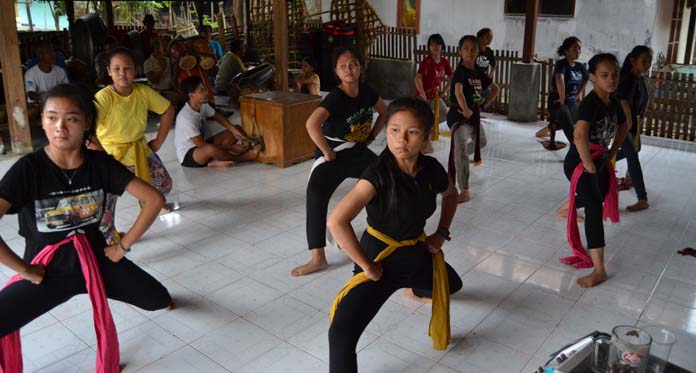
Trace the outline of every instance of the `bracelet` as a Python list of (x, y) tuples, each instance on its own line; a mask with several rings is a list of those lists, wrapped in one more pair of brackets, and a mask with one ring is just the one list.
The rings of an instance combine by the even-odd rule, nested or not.
[(131, 248), (125, 248), (122, 244), (120, 240), (117, 244), (119, 248), (125, 252), (125, 253), (129, 253), (131, 250)]

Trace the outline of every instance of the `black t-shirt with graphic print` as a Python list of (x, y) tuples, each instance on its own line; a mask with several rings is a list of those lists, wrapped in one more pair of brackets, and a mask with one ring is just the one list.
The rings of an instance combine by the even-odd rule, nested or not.
[(595, 144), (608, 147), (613, 139), (618, 125), (626, 122), (626, 117), (619, 103), (615, 98), (611, 97), (609, 103), (605, 104), (597, 95), (594, 90), (582, 100), (579, 106), (578, 113), (578, 120), (590, 122), (589, 141)]
[(450, 128), (455, 124), (464, 120), (464, 116), (459, 111), (455, 93), (456, 83), (461, 83), (463, 94), (470, 109), (475, 105), (479, 105), (484, 102), (483, 91), (491, 84), (492, 80), (485, 74), (476, 69), (468, 69), (460, 63), (455, 70), (452, 81), (450, 91), (451, 104), (447, 116), (447, 123)]
[[(363, 142), (368, 139), (372, 128), (372, 123), (374, 108), (379, 99), (378, 93), (367, 83), (360, 83), (358, 90), (358, 97), (351, 97), (338, 87), (335, 88), (321, 101), (320, 106), (326, 109), (330, 115), (323, 125), (323, 131), (325, 136), (349, 142)], [(332, 149), (341, 144), (341, 141), (332, 141), (327, 139), (329, 145)]]
[(480, 51), (478, 56), (476, 59), (475, 64), (478, 70), (483, 74), (487, 75), (489, 72), (489, 68), (491, 69), (495, 68), (496, 62), (493, 50), (488, 46), (484, 51)]
[[(0, 181), (0, 198), (4, 199), (12, 205), (9, 213), (18, 213), (19, 233), (25, 240), (24, 260), (28, 263), (47, 245), (54, 244), (64, 239), (74, 230), (79, 229), (84, 231), (95, 253), (104, 255), (102, 249), (107, 245), (99, 226), (104, 209), (106, 193), (121, 195), (127, 185), (135, 176), (132, 172), (105, 152), (84, 149), (84, 163), (75, 170), (62, 170), (50, 160), (43, 148), (20, 158), (8, 171)], [(76, 264), (77, 255), (71, 243), (58, 251), (50, 264), (55, 268), (70, 267)]]
[[(645, 111), (648, 101), (648, 93), (646, 84), (643, 77), (638, 77), (630, 73), (628, 73), (621, 76), (615, 96), (618, 101), (627, 100), (631, 109), (632, 118), (634, 122), (637, 117), (642, 116)], [(634, 123), (630, 130), (633, 135), (636, 135), (638, 126)]]
[[(399, 204), (398, 208), (388, 211), (384, 207), (384, 201), (390, 197), (391, 192), (380, 185), (378, 180), (379, 166), (383, 161), (375, 162), (364, 171), (361, 178), (368, 181), (375, 187), (377, 194), (366, 206), (368, 224), (377, 230), (399, 241), (416, 238), (423, 232), (427, 219), (435, 212), (437, 195), (446, 191), (449, 184), (447, 173), (444, 168), (435, 158), (421, 154), (418, 159), (419, 170), (415, 177), (409, 176), (397, 169), (399, 175), (397, 192)], [(393, 167), (397, 167), (394, 160)], [(385, 157), (384, 153), (379, 157)]]

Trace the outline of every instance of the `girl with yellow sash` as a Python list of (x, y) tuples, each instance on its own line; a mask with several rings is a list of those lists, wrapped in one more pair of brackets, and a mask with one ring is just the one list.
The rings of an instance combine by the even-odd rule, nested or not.
[[(445, 263), (441, 249), (444, 241), (449, 239), (449, 227), (457, 208), (457, 193), (442, 165), (435, 158), (420, 154), (421, 147), (431, 133), (434, 117), (428, 103), (415, 97), (404, 97), (396, 100), (389, 105), (386, 116), (387, 147), (375, 163), (368, 167), (355, 187), (337, 206), (329, 218), (327, 225), (338, 244), (355, 263), (354, 276), (337, 296), (332, 307), (329, 335), (330, 357), (330, 372), (357, 372), (356, 345), (363, 331), (389, 297), (399, 288), (407, 288), (407, 293), (424, 301), (432, 299), (433, 309), (430, 331), (436, 349), (445, 349), (449, 341), (449, 295), (462, 287), (461, 279), (454, 269)], [(437, 194), (442, 194), (442, 211), (437, 231), (428, 237), (424, 234), (425, 222), (436, 210)], [(364, 207), (367, 212), (368, 228), (359, 242), (350, 223)]]
[[(110, 54), (107, 72), (114, 83), (100, 90), (95, 96), (95, 103), (97, 110), (96, 139), (92, 138), (90, 142), (90, 148), (105, 151), (132, 171), (137, 177), (150, 184), (165, 195), (171, 191), (172, 180), (162, 162), (155, 153), (164, 142), (174, 120), (175, 112), (169, 101), (148, 86), (133, 83), (135, 76), (135, 65), (132, 52), (125, 48), (116, 48)], [(116, 242), (120, 239), (114, 227), (116, 196), (109, 195), (107, 199), (107, 209), (104, 214), (101, 227), (109, 243)], [(160, 124), (156, 138), (148, 142), (145, 137), (148, 110), (160, 114)], [(171, 211), (171, 205), (165, 205), (165, 211)]]

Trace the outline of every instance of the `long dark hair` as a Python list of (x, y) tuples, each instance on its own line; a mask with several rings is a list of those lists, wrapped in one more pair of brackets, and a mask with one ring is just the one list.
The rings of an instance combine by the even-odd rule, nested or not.
[(571, 36), (564, 39), (564, 40), (562, 44), (557, 50), (557, 54), (562, 57), (565, 56), (565, 51), (570, 48), (571, 48), (573, 44), (578, 43), (576, 44), (581, 44), (581, 43), (580, 39), (575, 36)]
[[(375, 170), (376, 182), (375, 188), (379, 195), (384, 197), (379, 200), (381, 210), (390, 213), (396, 211), (400, 203), (399, 191), (405, 189), (409, 189), (417, 190), (417, 187), (409, 177), (399, 169), (394, 156), (387, 146), (382, 152), (376, 162), (371, 167)], [(429, 138), (434, 122), (434, 114), (428, 103), (414, 96), (400, 97), (395, 100), (388, 106), (384, 122), (388, 123), (391, 117), (398, 112), (407, 111), (414, 115), (416, 119), (422, 127), (425, 138)]]
[(96, 108), (93, 101), (93, 96), (89, 90), (85, 87), (74, 83), (69, 83), (67, 84), (59, 84), (48, 91), (43, 95), (40, 106), (41, 113), (43, 113), (46, 104), (50, 99), (63, 98), (71, 100), (78, 108), (84, 116), (88, 126), (90, 127), (85, 130), (85, 140), (95, 134), (96, 114)]
[(646, 46), (642, 45), (638, 45), (633, 48), (629, 54), (625, 58), (620, 71), (620, 76), (625, 76), (630, 73), (633, 67), (632, 59), (637, 59), (644, 54), (648, 54), (652, 57), (653, 53), (652, 49)]

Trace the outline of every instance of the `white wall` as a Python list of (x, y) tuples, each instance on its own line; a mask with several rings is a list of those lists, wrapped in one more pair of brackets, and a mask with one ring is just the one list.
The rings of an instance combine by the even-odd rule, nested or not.
[(661, 0), (656, 8), (655, 21), (653, 30), (654, 30), (651, 40), (651, 47), (653, 50), (653, 60), (657, 62), (657, 58), (660, 54), (667, 55), (668, 44), (672, 13), (673, 12), (674, 0)]
[[(685, 55), (686, 51), (687, 43), (688, 28), (691, 12), (694, 11), (694, 8), (685, 8), (683, 15), (682, 21), (682, 25), (679, 43), (678, 52), (676, 63), (683, 64)], [(692, 51), (693, 54), (693, 48)]]
[[(536, 42), (536, 52), (539, 57), (544, 58), (555, 56), (555, 51), (565, 37), (573, 35), (578, 36), (583, 42), (583, 52), (580, 60), (586, 61), (594, 54), (600, 52), (613, 52), (622, 60), (633, 46), (640, 44), (654, 45), (666, 43), (666, 39), (653, 42), (653, 29), (656, 23), (656, 17), (667, 12), (667, 17), (671, 16), (671, 7), (658, 3), (670, 2), (674, 0), (576, 0), (576, 13), (573, 19), (540, 17), (537, 25)], [(442, 34), (447, 44), (455, 45), (463, 34), (473, 34), (482, 27), (490, 27), (494, 33), (492, 48), (522, 51), (524, 31), (524, 16), (504, 16), (504, 0), (421, 0), (420, 30), (419, 43), (424, 43), (432, 32)], [(396, 21), (397, 0), (370, 0), (386, 25), (394, 26)]]

